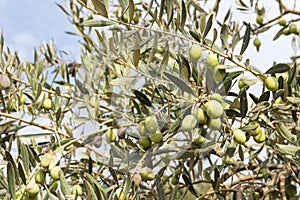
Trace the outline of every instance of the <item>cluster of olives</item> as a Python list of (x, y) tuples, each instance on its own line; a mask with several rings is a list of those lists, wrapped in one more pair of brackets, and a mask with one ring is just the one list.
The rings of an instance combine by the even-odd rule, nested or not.
[[(25, 192), (22, 192), (22, 190), (18, 190), (16, 193), (17, 198), (21, 197), (22, 194), (22, 199), (26, 200), (33, 199), (38, 199), (38, 195), (40, 191), (40, 189), (39, 184), (44, 185), (46, 182), (46, 174), (49, 173), (50, 177), (51, 177), (49, 189), (50, 192), (55, 191), (58, 187), (58, 182), (60, 178), (63, 174), (61, 169), (59, 166), (55, 166), (50, 169), (49, 168), (50, 164), (53, 159), (53, 158), (52, 154), (45, 154), (41, 160), (39, 169), (35, 171), (34, 178), (35, 182), (32, 182), (27, 185), (25, 189)], [(77, 184), (72, 187), (72, 194), (75, 195), (81, 196), (83, 192), (82, 193), (82, 188), (81, 186)]]
[(147, 116), (145, 120), (140, 122), (138, 125), (138, 131), (140, 135), (139, 140), (139, 142), (140, 146), (144, 149), (148, 149), (151, 145), (152, 141), (154, 143), (159, 143), (162, 141), (163, 137), (163, 135), (158, 127), (158, 123), (156, 117), (154, 116)]
[(252, 136), (255, 142), (258, 143), (263, 143), (266, 139), (266, 135), (264, 130), (262, 129), (261, 128), (260, 123), (257, 121), (251, 121), (248, 125), (246, 129), (237, 129), (233, 130), (233, 134), (235, 142), (241, 145), (245, 144), (245, 142), (249, 140), (250, 136)]
[[(202, 105), (198, 106), (195, 106), (192, 110), (191, 114), (187, 115), (183, 118), (181, 126), (182, 130), (186, 132), (190, 132), (198, 129), (197, 127), (198, 125), (202, 126), (206, 125), (209, 129), (214, 130), (220, 130), (222, 124), (222, 120), (221, 120), (224, 110), (223, 106), (224, 106), (223, 102), (224, 104), (223, 98), (220, 94), (216, 93), (210, 95), (210, 100), (209, 100)], [(199, 134), (193, 141), (196, 145), (200, 145), (206, 140), (203, 136)]]
[(291, 23), (287, 25), (287, 23), (286, 19), (285, 19), (282, 17), (278, 19), (278, 24), (281, 26), (285, 27), (282, 31), (283, 34), (286, 35), (295, 34), (299, 34), (300, 30), (300, 27), (297, 27), (297, 25), (293, 23)]
[(264, 21), (265, 9), (264, 7), (257, 7), (256, 10), (257, 11), (256, 22), (258, 25), (262, 25)]
[[(225, 69), (218, 68), (218, 59), (215, 53), (209, 53), (206, 58), (206, 66), (212, 70), (213, 70), (213, 76), (216, 81), (220, 81), (223, 80), (226, 74), (226, 73)], [(200, 59), (202, 55), (202, 47), (198, 44), (194, 44), (190, 47), (189, 52), (189, 57), (192, 61), (196, 61)]]

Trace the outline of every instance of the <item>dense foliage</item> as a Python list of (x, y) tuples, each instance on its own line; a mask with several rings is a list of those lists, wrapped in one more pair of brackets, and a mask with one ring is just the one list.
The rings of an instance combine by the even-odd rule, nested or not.
[[(260, 0), (237, 1), (228, 7), (228, 1), (204, 1), (186, 0), (154, 1), (118, 0), (111, 2), (107, 0), (69, 0), (67, 5), (58, 5), (77, 30), (68, 34), (80, 38), (81, 52), (80, 60), (73, 61), (62, 51), (57, 50), (53, 43), (40, 45), (39, 51), (35, 50), (33, 61), (24, 61), (4, 44), (3, 34), (0, 41), (1, 131), (0, 143), (1, 163), (0, 184), (1, 198), (6, 199), (223, 199), (295, 199), (299, 198), (300, 166), (300, 133), (299, 108), (300, 101), (299, 82), (299, 28), (300, 11), (279, 0), (267, 2), (270, 7), (262, 7)], [(250, 46), (259, 51), (264, 42), (259, 39), (261, 34), (267, 34), (276, 41), (288, 36), (292, 41), (291, 46), (296, 52), (289, 62), (276, 62), (264, 73), (259, 66), (254, 66), (251, 59), (244, 56)], [(269, 15), (269, 9), (276, 10), (277, 16)], [(251, 16), (243, 18), (235, 17), (236, 13)], [(274, 37), (269, 31), (278, 30)]]

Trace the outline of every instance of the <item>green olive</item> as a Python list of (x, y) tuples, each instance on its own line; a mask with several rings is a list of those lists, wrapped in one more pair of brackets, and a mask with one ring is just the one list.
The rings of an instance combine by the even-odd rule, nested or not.
[(37, 196), (37, 195), (39, 192), (39, 186), (37, 184), (33, 183), (29, 183), (26, 187), (26, 190), (29, 196), (29, 197), (33, 197)]
[(192, 114), (196, 117), (197, 121), (201, 124), (206, 124), (207, 120), (207, 116), (203, 109), (198, 107), (197, 107), (193, 109)]
[(154, 174), (153, 170), (147, 167), (145, 167), (141, 169), (139, 174), (140, 174), (141, 177), (143, 181), (153, 180), (155, 178), (155, 174)]
[(83, 188), (79, 185), (74, 185), (72, 189), (72, 194), (75, 195), (81, 196), (83, 194), (82, 189)]
[(208, 122), (208, 127), (212, 130), (220, 130), (222, 123), (220, 118), (215, 118), (217, 119), (209, 119)]
[(218, 65), (218, 59), (216, 55), (211, 53), (209, 54), (208, 54), (206, 59), (206, 63), (208, 67), (213, 68)]
[(112, 143), (112, 142), (116, 141), (117, 134), (115, 129), (109, 128), (106, 133), (106, 140), (108, 143)]
[(240, 129), (236, 129), (233, 131), (234, 139), (237, 143), (241, 145), (245, 144), (246, 140), (246, 133)]
[(147, 130), (151, 133), (155, 133), (158, 128), (158, 123), (155, 117), (153, 116), (148, 116), (145, 120), (145, 126)]
[(220, 118), (222, 116), (223, 112), (223, 107), (221, 103), (215, 100), (211, 100), (204, 104), (205, 108), (205, 111), (208, 116), (209, 117), (213, 119)]
[(260, 15), (257, 15), (256, 19), (256, 23), (260, 25), (262, 25), (264, 20), (264, 16)]
[(202, 54), (202, 49), (200, 45), (198, 44), (193, 44), (189, 50), (189, 56), (191, 59), (192, 60), (197, 60), (201, 58)]
[(61, 171), (61, 168), (58, 166), (54, 166), (50, 171), (50, 175), (52, 179), (57, 180), (59, 179)]
[(286, 19), (282, 17), (278, 19), (278, 24), (281, 26), (285, 26), (286, 24)]
[(40, 169), (36, 171), (35, 176), (35, 181), (36, 183), (40, 183), (43, 184), (45, 180), (46, 174), (45, 170), (44, 169)]
[(279, 87), (278, 82), (275, 77), (270, 76), (266, 78), (265, 81), (266, 86), (268, 90), (272, 91), (276, 91), (278, 88)]
[(266, 135), (264, 131), (265, 130), (260, 129), (259, 134), (258, 134), (255, 136), (254, 137), (255, 142), (259, 143), (263, 143), (266, 139)]
[(44, 98), (43, 107), (46, 109), (51, 109), (52, 105), (52, 100), (50, 98), (46, 98), (45, 100)]
[(182, 127), (183, 131), (190, 131), (194, 128), (195, 128), (197, 124), (197, 120), (195, 116), (193, 115), (187, 115), (182, 121)]

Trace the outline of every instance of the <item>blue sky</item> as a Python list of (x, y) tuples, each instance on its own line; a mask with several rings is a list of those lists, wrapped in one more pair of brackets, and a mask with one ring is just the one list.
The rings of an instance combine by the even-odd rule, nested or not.
[(22, 58), (26, 57), (27, 60), (31, 60), (33, 56), (33, 48), (39, 46), (39, 44), (53, 40), (57, 48), (61, 50), (65, 50), (70, 53), (71, 58), (77, 58), (80, 53), (80, 46), (78, 42), (78, 38), (66, 34), (65, 31), (74, 31), (74, 29), (67, 19), (65, 15), (54, 2), (64, 5), (66, 3), (62, 0), (10, 0), (12, 1), (4, 0), (0, 0), (0, 30), (3, 30), (5, 39), (5, 44), (11, 48), (11, 50), (16, 50)]

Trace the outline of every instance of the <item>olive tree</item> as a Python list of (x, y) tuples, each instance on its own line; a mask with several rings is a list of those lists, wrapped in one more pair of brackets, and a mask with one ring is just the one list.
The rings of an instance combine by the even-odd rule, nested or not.
[[(168, 1), (109, 0), (69, 0), (66, 5), (58, 5), (74, 26), (75, 31), (67, 33), (78, 38), (81, 48), (80, 59), (74, 61), (52, 43), (40, 45), (39, 50), (34, 50), (34, 59), (25, 61), (4, 45), (3, 33), (0, 40), (1, 132), (1, 171), (0, 176), (1, 198), (10, 199), (205, 199), (297, 199), (299, 194), (300, 151), (299, 142), (300, 138), (299, 105), (300, 101), (299, 82), (299, 29), (296, 25), (300, 19), (300, 11), (280, 0), (269, 1), (267, 6), (258, 0), (220, 1), (172, 0)], [(294, 49), (295, 53), (288, 62), (275, 62), (263, 72), (246, 54), (250, 48), (255, 48), (258, 55), (264, 42), (259, 39), (262, 34), (268, 34), (270, 42), (288, 37), (292, 42), (285, 47)], [(277, 14), (270, 16), (270, 9)]]

